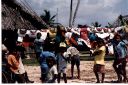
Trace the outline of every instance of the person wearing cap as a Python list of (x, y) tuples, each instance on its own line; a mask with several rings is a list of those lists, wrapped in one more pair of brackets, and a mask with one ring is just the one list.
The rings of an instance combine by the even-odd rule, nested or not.
[[(57, 59), (58, 73), (58, 83), (60, 83), (61, 75), (62, 72), (63, 74), (63, 78), (65, 83), (67, 83), (66, 70), (67, 64), (68, 54), (66, 52), (66, 44), (63, 42), (61, 42), (59, 46), (59, 53), (57, 55)], [(66, 56), (66, 54), (67, 54), (67, 55)]]
[(77, 70), (77, 74), (78, 74), (77, 78), (80, 79), (80, 59), (79, 52), (76, 47), (72, 46), (72, 45), (71, 43), (69, 48), (67, 48), (67, 52), (71, 60), (71, 77), (74, 78), (73, 74), (74, 72), (74, 66), (76, 63)]

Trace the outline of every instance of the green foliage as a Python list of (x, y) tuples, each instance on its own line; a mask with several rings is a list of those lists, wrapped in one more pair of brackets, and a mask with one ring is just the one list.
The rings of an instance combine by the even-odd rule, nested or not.
[(49, 25), (53, 24), (55, 21), (55, 19), (56, 15), (51, 16), (51, 15), (50, 11), (46, 10), (44, 10), (44, 14), (43, 14), (40, 16), (45, 23)]
[(97, 21), (91, 24), (95, 27), (101, 27), (101, 23), (100, 25)]
[(113, 28), (113, 25), (108, 22), (108, 25), (104, 27), (109, 28)]
[(23, 64), (25, 65), (34, 66), (38, 66), (39, 64), (37, 60), (38, 59), (32, 58), (30, 59), (23, 59)]
[(123, 16), (121, 14), (118, 18), (121, 26), (124, 26), (125, 23), (124, 22)]

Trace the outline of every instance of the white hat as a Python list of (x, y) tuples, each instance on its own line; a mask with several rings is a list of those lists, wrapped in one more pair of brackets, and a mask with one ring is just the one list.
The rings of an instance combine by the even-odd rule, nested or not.
[(63, 42), (61, 42), (59, 46), (60, 47), (66, 47), (66, 44)]

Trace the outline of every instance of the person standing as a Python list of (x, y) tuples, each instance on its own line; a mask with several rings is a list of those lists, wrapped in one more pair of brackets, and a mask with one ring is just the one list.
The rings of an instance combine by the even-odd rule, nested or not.
[[(97, 45), (96, 49), (95, 49), (93, 54), (91, 55), (94, 56), (94, 65), (93, 70), (95, 74), (97, 81), (96, 83), (101, 83), (99, 82), (103, 83), (104, 82), (105, 72), (105, 64), (104, 60), (106, 52), (106, 48), (105, 45), (104, 40), (100, 39), (97, 39)], [(102, 75), (102, 80), (100, 81), (99, 77), (99, 73), (103, 74)]]
[(60, 83), (61, 75), (62, 72), (63, 74), (63, 78), (65, 83), (67, 83), (66, 71), (67, 63), (68, 56), (67, 52), (65, 52), (67, 48), (66, 49), (66, 44), (63, 42), (61, 42), (59, 46), (59, 53), (57, 55), (57, 59), (58, 73), (58, 83)]
[(117, 33), (116, 35), (115, 33), (114, 39), (111, 41), (113, 45), (114, 49), (114, 56), (115, 58), (113, 63), (113, 67), (117, 75), (118, 79), (116, 82), (120, 83), (121, 81), (122, 83), (122, 68), (123, 70), (124, 75), (123, 73), (124, 76), (124, 80), (123, 81), (126, 81), (127, 80), (126, 73), (126, 62), (127, 64), (126, 60), (127, 61), (125, 57), (127, 54), (125, 45), (121, 38), (121, 36)]
[(39, 61), (39, 59), (40, 55), (43, 50), (43, 47), (44, 41), (45, 40), (41, 39), (41, 33), (39, 31), (36, 36), (36, 39), (34, 40), (34, 44), (36, 55), (37, 60)]
[(66, 32), (64, 28), (59, 26), (57, 28), (57, 33), (55, 39), (55, 49), (56, 47), (55, 52), (55, 56), (59, 51), (59, 45), (61, 42), (65, 42), (65, 34)]
[(23, 38), (23, 42), (22, 43), (25, 49), (25, 56), (28, 58), (30, 58), (29, 51), (30, 53), (30, 38), (28, 34), (26, 34)]
[[(118, 42), (119, 42), (117, 46), (117, 51), (119, 56), (118, 57), (118, 63), (119, 77), (119, 82), (127, 82), (126, 68), (127, 60), (126, 62), (127, 52), (127, 47), (125, 41), (120, 38), (122, 37), (118, 38)], [(122, 81), (122, 76), (124, 78)]]
[(80, 59), (79, 52), (76, 47), (73, 47), (71, 43), (70, 46), (67, 50), (67, 52), (69, 55), (71, 59), (71, 76), (73, 79), (74, 75), (73, 77), (74, 70), (74, 66), (76, 63), (77, 70), (77, 74), (78, 74), (77, 78), (80, 79)]
[(24, 67), (22, 60), (22, 59), (26, 58), (23, 56), (25, 56), (24, 52), (25, 50), (23, 46), (22, 47), (22, 42), (18, 41), (17, 40), (17, 45), (16, 50), (18, 51), (19, 55), (19, 73), (23, 75), (26, 83), (34, 83), (34, 81), (30, 81), (28, 77), (28, 75)]

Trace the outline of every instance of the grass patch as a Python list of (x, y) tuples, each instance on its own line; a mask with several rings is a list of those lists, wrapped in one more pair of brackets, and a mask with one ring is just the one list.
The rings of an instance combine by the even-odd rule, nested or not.
[[(80, 60), (85, 61), (94, 61), (94, 57), (92, 56), (80, 56)], [(106, 56), (105, 59), (105, 61), (109, 61), (114, 60), (114, 56)]]
[[(29, 59), (23, 59), (23, 63), (24, 65), (33, 66), (39, 66), (39, 64), (36, 58), (33, 58)], [(94, 61), (94, 57), (90, 56), (91, 57), (85, 56), (80, 56), (80, 60), (83, 61)], [(114, 59), (114, 57), (112, 56), (106, 56), (105, 59), (105, 61), (110, 61)]]
[(30, 59), (23, 59), (23, 63), (24, 65), (33, 66), (39, 66), (39, 64), (37, 60), (38, 59), (32, 58)]

